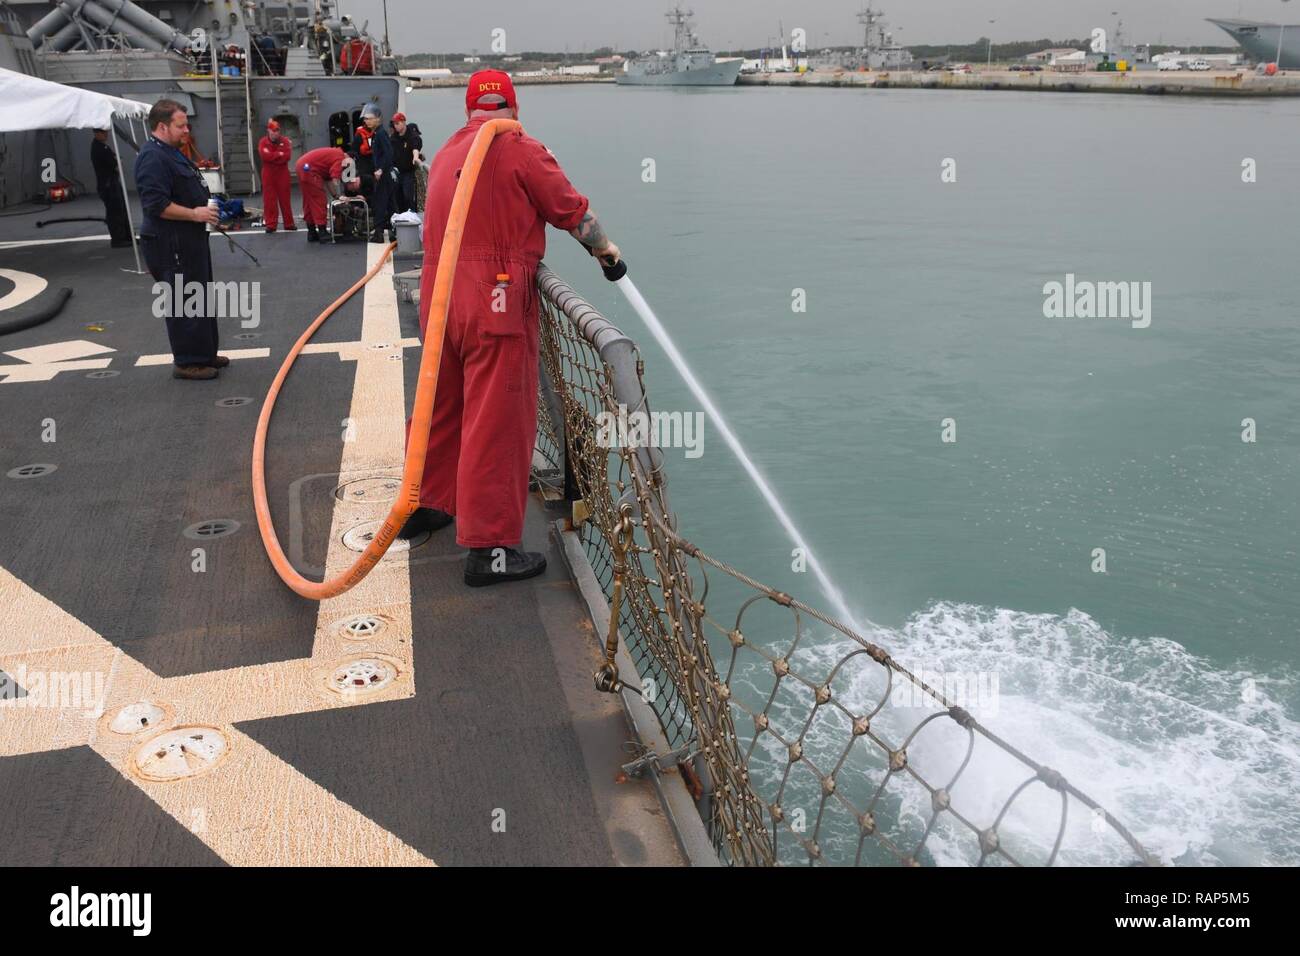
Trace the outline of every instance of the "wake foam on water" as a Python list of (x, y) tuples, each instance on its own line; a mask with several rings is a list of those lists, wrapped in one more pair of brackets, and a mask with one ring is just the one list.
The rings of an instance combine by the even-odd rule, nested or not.
[[(939, 602), (912, 617), (886, 647), (901, 664), (927, 677), (936, 672), (993, 675), (997, 682), (994, 700), (976, 700), (971, 708), (982, 724), (1036, 761), (1058, 771), (1127, 826), (1148, 851), (1163, 862), (1184, 865), (1280, 865), (1300, 863), (1300, 727), (1291, 708), (1296, 684), (1293, 675), (1221, 668), (1168, 639), (1115, 637), (1080, 610), (1060, 616)], [(981, 828), (990, 825), (1027, 773), (1024, 765), (978, 737), (972, 759), (952, 788), (953, 807)], [(998, 829), (1026, 863), (1045, 861), (1056, 838), (1061, 797), (1037, 785), (1017, 800)], [(1121, 865), (1133, 861), (1132, 852), (1079, 803), (1072, 801), (1060, 864)], [(966, 757), (967, 737), (945, 718), (926, 726), (908, 749), (908, 762), (932, 784), (945, 785)], [(902, 847), (919, 841), (933, 813), (928, 790), (896, 774), (887, 788)], [(834, 686), (837, 699), (854, 713), (868, 710), (883, 696), (883, 669), (859, 657), (864, 666), (844, 669)], [(924, 860), (947, 866), (978, 862), (978, 845), (967, 829), (946, 822), (925, 838)], [(816, 681), (856, 645), (830, 639), (810, 644), (791, 657), (797, 671)], [(872, 725), (895, 746), (928, 714), (923, 708), (887, 706)], [(843, 743), (846, 726), (811, 727), (808, 751), (831, 757)], [(774, 723), (799, 724), (805, 711), (779, 694), (773, 706)], [(824, 844), (852, 858), (856, 834), (848, 828), (821, 835)], [(859, 769), (874, 785), (885, 776), (868, 758)], [(784, 761), (780, 754), (767, 753), (774, 766)]]

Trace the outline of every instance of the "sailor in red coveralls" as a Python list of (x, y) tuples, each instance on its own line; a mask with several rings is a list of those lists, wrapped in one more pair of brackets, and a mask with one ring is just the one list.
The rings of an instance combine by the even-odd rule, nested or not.
[(258, 149), (262, 164), (262, 181), (264, 197), (264, 220), (266, 233), (274, 233), (277, 228), (279, 216), (283, 215), (286, 231), (296, 230), (291, 208), (289, 162), (291, 155), (292, 144), (289, 138), (280, 134), (280, 125), (274, 118), (267, 123), (267, 134), (259, 140)]
[(355, 190), (359, 185), (352, 170), (354, 163), (342, 149), (335, 147), (321, 147), (303, 154), (295, 164), (302, 201), (302, 213), (307, 229), (309, 242), (328, 242), (326, 193), (335, 198), (339, 195), (338, 182), (343, 181), (347, 190)]
[[(608, 265), (617, 262), (620, 254), (550, 151), (540, 142), (519, 131), (498, 134), (486, 155), (465, 224), (447, 321), (419, 507), (399, 533), (404, 539), (457, 522), (457, 544), (470, 549), (463, 578), (470, 587), (534, 577), (546, 569), (544, 554), (520, 551), (536, 425), (539, 336), (539, 306), (535, 284), (537, 266), (544, 253), (546, 224), (569, 232)], [(487, 119), (518, 117), (516, 94), (508, 74), (485, 69), (470, 77), (466, 101), (468, 122), (445, 143), (431, 162), (424, 220), (424, 253), (420, 301), (426, 307), (430, 300), (440, 248), (460, 170), (476, 133)], [(420, 314), (422, 339), (428, 314)]]

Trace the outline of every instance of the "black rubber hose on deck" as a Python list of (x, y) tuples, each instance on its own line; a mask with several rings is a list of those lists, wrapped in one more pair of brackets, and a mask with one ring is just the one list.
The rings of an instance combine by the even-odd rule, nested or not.
[(0, 320), (0, 336), (31, 328), (52, 319), (60, 313), (73, 292), (72, 288), (62, 287), (52, 293), (44, 292), (33, 300), (15, 309), (19, 314), (15, 317)]
[(108, 224), (106, 217), (71, 217), (69, 218), (60, 218), (45, 220), (38, 220), (35, 224), (37, 228), (43, 228), (48, 225), (75, 222), (96, 222)]

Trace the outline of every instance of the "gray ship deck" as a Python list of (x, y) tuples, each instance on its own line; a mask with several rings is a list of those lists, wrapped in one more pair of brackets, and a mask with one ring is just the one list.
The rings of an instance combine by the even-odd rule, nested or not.
[[(471, 590), (461, 583), (461, 553), (448, 528), (406, 555), (391, 556), (354, 592), (321, 605), (295, 596), (274, 575), (257, 534), (249, 478), (253, 429), (263, 397), (288, 347), (309, 320), (362, 273), (378, 246), (309, 247), (303, 234), (236, 233), (261, 266), (212, 239), (216, 279), (262, 283), (261, 323), (254, 338), (237, 341), (239, 319), (222, 321), (222, 350), (236, 357), (216, 382), (173, 381), (163, 322), (150, 314), (152, 279), (129, 272), (131, 249), (111, 249), (98, 223), (33, 229), (39, 217), (103, 214), (94, 197), (32, 215), (0, 218), (0, 268), (33, 273), (76, 290), (61, 316), (0, 339), (0, 473), (35, 462), (58, 466), (43, 477), (0, 479), (0, 668), (21, 685), (71, 672), (104, 681), (104, 717), (82, 702), (0, 707), (0, 865), (413, 864), (678, 864), (683, 859), (651, 783), (617, 780), (631, 734), (617, 698), (597, 694), (590, 682), (597, 652), (588, 612), (570, 578), (541, 501), (531, 501), (524, 546), (549, 552), (548, 572), (531, 582)], [(272, 510), (283, 543), (300, 542), (303, 564), (334, 568), (349, 558), (338, 531), (383, 514), (387, 506), (341, 501), (334, 492), (344, 480), (400, 472), (402, 431), (392, 400), (410, 402), (420, 353), (408, 321), (400, 325), (390, 277), (382, 274), (329, 321), (291, 374), (271, 425), (267, 478)], [(147, 698), (168, 709), (168, 726), (196, 724), (218, 728), (230, 742), (224, 760), (198, 776), (158, 783), (140, 776), (131, 756), (150, 734), (121, 735), (107, 725), (120, 707)], [(399, 676), (371, 697), (347, 701), (323, 687), (331, 666), (361, 653), (386, 655)], [(361, 612), (380, 616), (385, 628), (368, 642), (341, 637), (338, 624)], [(216, 518), (240, 522), (235, 533), (203, 541), (185, 537), (186, 528)], [(56, 237), (101, 238), (14, 247), (8, 241)], [(343, 442), (341, 421), (357, 419), (357, 442)], [(207, 570), (195, 571), (194, 549), (202, 547)], [(52, 419), (56, 441), (42, 441)]]

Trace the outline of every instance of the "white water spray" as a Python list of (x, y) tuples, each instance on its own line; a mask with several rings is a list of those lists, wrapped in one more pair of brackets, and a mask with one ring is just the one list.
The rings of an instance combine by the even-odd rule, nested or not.
[(844, 623), (856, 628), (857, 624), (842, 595), (815, 557), (773, 490), (758, 470), (743, 447), (695, 376), (646, 301), (626, 274), (614, 281), (672, 362), (695, 397), (705, 409), (711, 420), (752, 480), (795, 545), (802, 550), (825, 595), (834, 607), (837, 615)]

